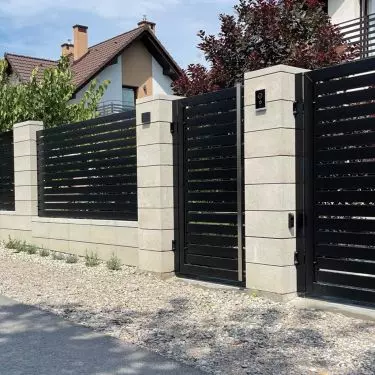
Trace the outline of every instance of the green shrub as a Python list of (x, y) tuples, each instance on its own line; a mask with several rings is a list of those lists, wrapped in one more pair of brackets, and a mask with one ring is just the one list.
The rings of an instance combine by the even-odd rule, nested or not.
[(96, 266), (100, 264), (100, 261), (96, 252), (90, 252), (90, 255), (87, 251), (86, 253), (85, 258), (85, 265), (88, 267), (92, 267)]
[(40, 248), (39, 255), (42, 257), (48, 257), (50, 255), (50, 251), (48, 249), (42, 248), (41, 250)]
[(26, 242), (27, 241), (22, 241), (24, 242), (21, 242), (17, 250), (19, 252), (28, 252), (28, 246)]
[(114, 254), (113, 253), (111, 257), (106, 263), (108, 269), (116, 271), (121, 270), (122, 264), (121, 265), (121, 260)]
[(66, 263), (71, 264), (77, 263), (79, 259), (77, 255), (71, 254), (67, 256), (66, 259)]
[(31, 255), (36, 254), (38, 251), (38, 247), (35, 245), (26, 245), (26, 252)]
[(14, 247), (15, 252), (19, 253), (20, 252), (28, 252), (28, 246), (26, 242), (27, 241), (18, 241), (15, 245), (15, 249)]
[(21, 246), (21, 241), (17, 239), (12, 239), (11, 236), (8, 236), (8, 240), (5, 244), (5, 247), (9, 249), (18, 250)]
[(53, 252), (53, 255), (52, 256), (54, 260), (64, 260), (65, 258), (65, 256), (61, 253), (57, 252)]

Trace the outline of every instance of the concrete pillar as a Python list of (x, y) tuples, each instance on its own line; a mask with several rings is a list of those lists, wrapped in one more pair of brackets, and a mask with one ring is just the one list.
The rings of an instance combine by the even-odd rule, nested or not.
[[(268, 68), (245, 74), (245, 123), (244, 127), (245, 157), (245, 186), (246, 284), (247, 288), (254, 290), (278, 299), (283, 299), (296, 295), (296, 270), (294, 264), (294, 253), (296, 248), (295, 231), (288, 228), (288, 213), (295, 214), (296, 205), (295, 192), (295, 119), (293, 113), (293, 103), (295, 99), (295, 74), (305, 71), (302, 69), (281, 65)], [(266, 101), (266, 108), (260, 111), (255, 109), (255, 91), (265, 89)]]
[(38, 197), (37, 174), (37, 157), (36, 132), (43, 129), (43, 123), (38, 121), (26, 121), (26, 122), (15, 124), (13, 128), (14, 136), (14, 159), (15, 181), (15, 210), (18, 215), (38, 215)]
[[(168, 275), (174, 271), (174, 254), (172, 250), (172, 241), (174, 237), (173, 171), (173, 141), (170, 126), (172, 119), (172, 102), (179, 97), (162, 95), (144, 98), (137, 101), (137, 152), (138, 200), (139, 249), (138, 266), (141, 270), (153, 272), (163, 275)], [(150, 121), (145, 119), (147, 113), (150, 113)]]

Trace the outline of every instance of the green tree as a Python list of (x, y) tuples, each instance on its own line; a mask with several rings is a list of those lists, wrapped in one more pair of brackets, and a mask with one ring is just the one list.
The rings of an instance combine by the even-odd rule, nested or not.
[(79, 102), (71, 104), (69, 103), (75, 91), (75, 86), (73, 82), (73, 77), (68, 58), (62, 57), (56, 67), (52, 67), (45, 69), (41, 77), (37, 68), (34, 69), (28, 82), (20, 84), (14, 84), (7, 73), (7, 62), (4, 60), (0, 60), (0, 131), (5, 131), (11, 129), (14, 124), (20, 122), (30, 120), (43, 121), (45, 128), (49, 128), (68, 123), (79, 121), (87, 120), (98, 116), (97, 107), (104, 93), (110, 82), (106, 80), (99, 85), (95, 79), (91, 82), (88, 89)]
[(198, 64), (190, 64), (180, 77), (174, 82), (173, 88), (176, 95), (190, 96), (233, 86), (235, 82), (243, 79), (244, 72), (257, 70), (279, 64), (284, 64), (309, 69), (314, 69), (337, 64), (352, 60), (358, 56), (358, 50), (347, 42), (333, 24), (324, 9), (324, 3), (320, 0), (239, 0), (239, 4), (234, 7), (235, 15), (221, 14), (219, 20), (221, 25), (219, 35), (208, 35), (203, 30), (198, 33), (200, 40), (198, 47), (203, 53), (210, 69)]

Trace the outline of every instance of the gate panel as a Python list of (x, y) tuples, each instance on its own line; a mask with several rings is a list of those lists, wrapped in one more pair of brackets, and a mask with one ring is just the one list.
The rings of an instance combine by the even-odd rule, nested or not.
[(308, 295), (322, 297), (326, 296), (375, 303), (375, 90), (370, 84), (374, 78), (375, 58), (354, 62), (337, 67), (313, 71), (304, 75), (304, 116), (299, 114), (297, 119), (304, 120), (304, 193), (306, 269), (300, 268), (300, 272), (306, 272), (306, 291)]
[(238, 87), (180, 100), (175, 103), (175, 149), (176, 205), (176, 247), (178, 254), (176, 268), (180, 274), (193, 277), (215, 279), (232, 283), (242, 283), (244, 279), (243, 236), (243, 135), (243, 100), (242, 87)]

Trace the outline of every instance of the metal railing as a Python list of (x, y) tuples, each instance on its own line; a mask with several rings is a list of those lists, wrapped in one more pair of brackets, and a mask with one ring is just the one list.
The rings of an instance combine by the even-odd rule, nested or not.
[(97, 110), (98, 108), (99, 115), (100, 117), (107, 116), (113, 114), (125, 112), (130, 111), (135, 109), (135, 107), (121, 101), (104, 101), (99, 104)]
[(337, 25), (338, 30), (340, 31), (343, 37), (345, 42), (359, 49), (361, 59), (366, 57), (375, 56), (375, 13), (372, 14), (368, 15), (355, 19), (344, 22)]

